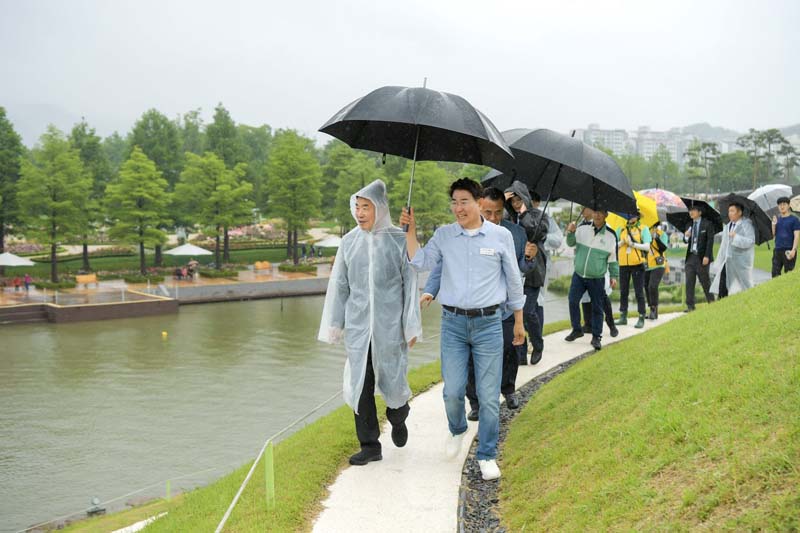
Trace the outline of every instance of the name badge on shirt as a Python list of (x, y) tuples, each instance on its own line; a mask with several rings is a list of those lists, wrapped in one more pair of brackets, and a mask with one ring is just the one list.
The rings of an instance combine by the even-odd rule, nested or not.
[(494, 256), (495, 254), (495, 249), (491, 248), (480, 248), (480, 252), (479, 250), (480, 255), (490, 256)]

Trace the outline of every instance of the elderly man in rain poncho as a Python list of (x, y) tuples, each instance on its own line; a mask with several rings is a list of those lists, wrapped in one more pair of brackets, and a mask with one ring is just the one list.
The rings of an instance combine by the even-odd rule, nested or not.
[(350, 464), (361, 465), (382, 459), (379, 428), (374, 395), (377, 388), (387, 404), (386, 415), (392, 426), (392, 442), (399, 447), (405, 446), (408, 436), (405, 421), (409, 412), (408, 400), (412, 394), (407, 380), (408, 352), (421, 334), (421, 323), (417, 295), (417, 275), (406, 260), (405, 234), (391, 223), (385, 183), (377, 179), (350, 197), (351, 211), (358, 225), (344, 236), (336, 256), (327, 291), (319, 334), (319, 341), (334, 343), (344, 340), (347, 356), (344, 372), (343, 394), (345, 402), (354, 409), (356, 432), (362, 449), (350, 458)]
[(716, 294), (721, 298), (734, 294), (753, 287), (752, 273), (754, 261), (754, 249), (756, 238), (755, 229), (751, 221), (743, 215), (743, 206), (733, 202), (728, 209), (729, 222), (724, 227), (722, 233), (722, 240), (716, 260), (711, 265), (710, 270), (715, 276), (709, 292)]

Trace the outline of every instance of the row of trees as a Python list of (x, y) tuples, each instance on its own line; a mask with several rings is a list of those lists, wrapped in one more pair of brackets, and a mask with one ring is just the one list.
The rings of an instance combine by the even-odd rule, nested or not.
[(598, 147), (615, 158), (635, 190), (654, 187), (659, 187), (686, 194), (703, 191), (712, 192), (754, 189), (763, 184), (776, 183), (797, 184), (796, 171), (800, 163), (800, 156), (792, 144), (777, 129), (759, 130), (751, 129), (748, 134), (740, 137), (737, 142), (744, 150), (725, 153), (721, 153), (717, 143), (696, 141), (691, 144), (684, 153), (685, 163), (682, 170), (672, 158), (670, 151), (662, 144), (649, 159), (637, 154), (616, 155), (604, 147)]
[[(59, 243), (74, 242), (83, 243), (83, 269), (91, 270), (87, 245), (104, 229), (113, 240), (138, 246), (141, 272), (145, 273), (145, 248), (155, 248), (155, 265), (161, 265), (161, 247), (172, 227), (197, 225), (215, 238), (215, 265), (230, 261), (228, 229), (253, 220), (253, 210), (284, 220), (287, 232), (287, 248), (297, 261), (297, 235), (308, 227), (311, 217), (322, 217), (336, 222), (345, 231), (355, 224), (349, 209), (349, 195), (378, 177), (387, 182), (397, 216), (408, 186), (409, 166), (405, 159), (356, 151), (336, 140), (319, 150), (312, 139), (291, 130), (272, 131), (269, 126), (252, 127), (235, 123), (221, 103), (215, 110), (213, 122), (204, 126), (198, 109), (171, 121), (157, 110), (146, 111), (125, 137), (115, 133), (102, 140), (84, 119), (67, 134), (50, 125), (33, 149), (24, 147), (4, 111), (0, 107), (0, 251), (4, 250), (6, 237), (10, 232), (50, 246), (52, 281), (58, 281), (56, 254)], [(464, 170), (464, 165), (423, 163), (418, 165), (414, 202), (424, 214), (419, 222), (428, 232), (448, 219), (447, 185)], [(477, 176), (481, 168), (467, 169)]]
[[(60, 242), (82, 242), (84, 270), (90, 270), (88, 246), (100, 229), (107, 229), (113, 240), (138, 245), (141, 271), (145, 272), (145, 248), (155, 248), (155, 265), (161, 265), (161, 247), (173, 227), (197, 225), (215, 238), (215, 262), (217, 267), (230, 260), (228, 229), (252, 220), (253, 210), (283, 220), (287, 231), (287, 250), (297, 261), (297, 238), (315, 216), (337, 223), (343, 233), (354, 225), (348, 202), (351, 194), (379, 177), (387, 183), (395, 220), (406, 201), (411, 164), (403, 158), (354, 150), (334, 139), (319, 150), (313, 140), (293, 130), (273, 130), (267, 124), (256, 127), (236, 123), (221, 103), (215, 109), (212, 123), (204, 124), (199, 108), (171, 120), (154, 108), (145, 112), (124, 137), (116, 132), (103, 139), (83, 119), (66, 135), (51, 125), (33, 149), (26, 149), (0, 106), (0, 252), (4, 251), (6, 235), (10, 232), (50, 245), (52, 259)], [(614, 156), (636, 189), (660, 186), (681, 193), (691, 193), (703, 179), (708, 190), (735, 190), (776, 177), (779, 170), (786, 181), (793, 178), (798, 156), (777, 130), (752, 131), (740, 140), (747, 151), (719, 154), (714, 143), (697, 143), (687, 151), (687, 165), (681, 170), (663, 145), (649, 160), (634, 154)], [(481, 177), (488, 169), (471, 165), (423, 162), (417, 164), (413, 202), (418, 211), (418, 224), (426, 234), (450, 220), (447, 186), (458, 176)], [(53, 260), (51, 278), (57, 281), (57, 262)]]

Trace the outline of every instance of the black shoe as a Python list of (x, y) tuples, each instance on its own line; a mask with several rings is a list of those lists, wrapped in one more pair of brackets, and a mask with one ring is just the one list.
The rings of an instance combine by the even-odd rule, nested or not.
[(693, 307), (689, 307), (682, 312), (687, 313), (694, 311), (696, 309)]
[(405, 422), (392, 426), (391, 436), (392, 440), (396, 447), (400, 448), (404, 446), (407, 442), (408, 438), (408, 431)]
[(647, 317), (648, 320), (656, 320), (656, 312), (654, 307), (651, 307), (649, 315)]
[(619, 330), (615, 326), (610, 329), (610, 336), (613, 338), (617, 337), (619, 334)]
[(467, 415), (467, 420), (472, 421), (478, 421), (479, 419), (479, 409), (477, 408), (472, 408), (468, 414)]
[(591, 342), (591, 346), (597, 351), (601, 350), (602, 349), (601, 340), (598, 336), (593, 336)]
[(519, 400), (516, 393), (510, 393), (512, 394), (505, 395), (506, 405), (508, 408), (514, 410), (519, 408), (520, 404)]
[(542, 351), (538, 351), (534, 350), (531, 355), (530, 362), (531, 365), (535, 365), (539, 363), (541, 361), (543, 353)]
[(591, 325), (587, 324), (584, 324), (582, 327), (582, 332), (585, 334), (590, 334), (591, 332)]
[(373, 450), (363, 449), (357, 453), (353, 455), (349, 458), (349, 463), (352, 465), (359, 465), (357, 466), (365, 465), (370, 462), (378, 461), (382, 460), (382, 456), (380, 450)]
[(573, 330), (565, 339), (566, 341), (571, 342), (575, 340), (584, 336), (584, 333), (581, 331), (577, 331)]

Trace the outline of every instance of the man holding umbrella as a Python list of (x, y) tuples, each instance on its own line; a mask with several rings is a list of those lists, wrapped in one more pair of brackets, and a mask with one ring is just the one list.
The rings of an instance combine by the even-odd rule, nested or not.
[(574, 262), (575, 267), (568, 297), (572, 331), (564, 340), (571, 342), (583, 336), (580, 318), (580, 301), (584, 292), (589, 292), (592, 308), (592, 336), (591, 345), (596, 350), (600, 350), (603, 324), (603, 298), (605, 294), (605, 276), (608, 271), (612, 289), (616, 287), (619, 276), (619, 266), (617, 260), (617, 241), (612, 230), (606, 226), (607, 211), (597, 208), (593, 213), (593, 224), (577, 226), (572, 221), (567, 228), (567, 245), (576, 247)]
[(712, 223), (708, 220), (703, 218), (700, 204), (692, 203), (689, 209), (689, 215), (692, 221), (691, 226), (685, 231), (684, 241), (688, 243), (685, 260), (686, 291), (687, 313), (695, 310), (695, 285), (698, 277), (708, 303), (712, 302), (714, 298), (710, 291), (709, 266), (714, 259), (713, 252), (714, 229)]
[(499, 401), (503, 353), (501, 305), (505, 302), (514, 314), (514, 346), (524, 343), (523, 311), (524, 299), (521, 277), (512, 236), (507, 229), (482, 219), (478, 201), (481, 196), (481, 185), (467, 178), (458, 180), (450, 186), (451, 208), (457, 222), (438, 228), (425, 247), (421, 249), (417, 239), (414, 212), (405, 208), (399, 222), (409, 227), (406, 236), (407, 253), (412, 266), (418, 270), (432, 270), (441, 260), (442, 268), (441, 284), (438, 298), (442, 305), (441, 342), (441, 358), (444, 387), (443, 393), (450, 435), (447, 440), (446, 455), (452, 459), (459, 454), (467, 425), (464, 400), (467, 379), (468, 360), (471, 352), (475, 369), (476, 389), (480, 405), (479, 416), (477, 460), (484, 480), (498, 479), (501, 475), (495, 460), (499, 430)]

